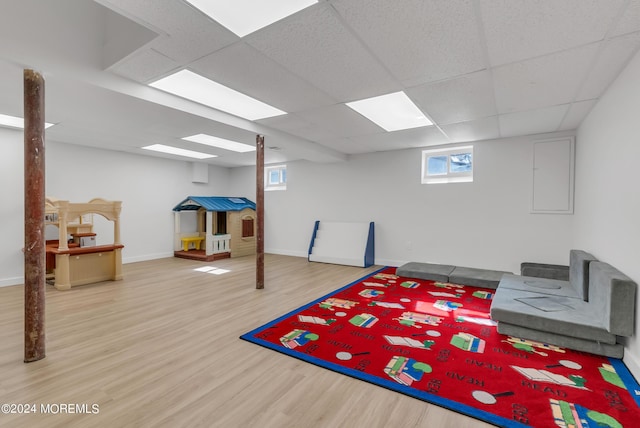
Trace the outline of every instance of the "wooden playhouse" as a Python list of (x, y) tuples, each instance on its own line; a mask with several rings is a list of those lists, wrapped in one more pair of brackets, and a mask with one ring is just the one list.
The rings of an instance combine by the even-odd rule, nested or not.
[[(254, 202), (242, 197), (200, 196), (189, 196), (173, 208), (174, 214), (174, 256), (189, 259), (208, 261), (255, 254), (256, 250), (256, 207)], [(184, 218), (185, 213), (195, 214), (195, 219)]]

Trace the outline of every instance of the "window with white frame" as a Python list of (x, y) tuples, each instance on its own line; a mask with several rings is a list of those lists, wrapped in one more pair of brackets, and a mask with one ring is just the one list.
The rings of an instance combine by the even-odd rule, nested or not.
[(446, 183), (469, 182), (473, 182), (473, 146), (465, 146), (461, 147), (422, 150), (422, 184)]
[(271, 166), (265, 167), (265, 190), (286, 190), (287, 175), (286, 174), (286, 165), (280, 165), (276, 166)]

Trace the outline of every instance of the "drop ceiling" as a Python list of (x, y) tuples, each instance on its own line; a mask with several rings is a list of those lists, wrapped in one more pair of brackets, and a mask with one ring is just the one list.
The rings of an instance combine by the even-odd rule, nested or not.
[[(203, 162), (229, 167), (255, 164), (255, 153), (237, 153), (182, 140), (187, 136), (203, 133), (255, 146), (255, 134), (265, 135), (267, 163), (304, 159), (315, 162), (344, 161), (351, 154), (458, 143), (575, 129), (640, 47), (640, 0), (332, 0), (322, 1), (241, 38), (183, 0), (4, 0), (0, 1), (0, 114), (23, 116), (22, 69), (32, 68), (44, 74), (46, 85), (46, 121), (57, 124), (46, 131), (47, 140), (153, 156), (186, 159), (142, 151), (143, 145), (164, 144), (218, 155)], [(287, 112), (285, 115), (250, 121), (156, 90), (149, 83), (185, 68)], [(403, 90), (435, 125), (389, 133), (347, 107), (345, 103)]]

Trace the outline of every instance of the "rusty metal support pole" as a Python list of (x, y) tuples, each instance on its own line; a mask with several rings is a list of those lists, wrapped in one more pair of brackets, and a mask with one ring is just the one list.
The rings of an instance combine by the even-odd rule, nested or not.
[(45, 88), (42, 74), (25, 68), (24, 73), (24, 206), (25, 215), (24, 270), (25, 309), (24, 338), (24, 362), (32, 362), (45, 358), (45, 250), (44, 232), (45, 180), (44, 125), (45, 108), (44, 103)]
[(264, 136), (256, 135), (256, 150), (257, 154), (256, 167), (256, 205), (257, 227), (256, 236), (257, 234), (256, 245), (256, 289), (264, 289)]

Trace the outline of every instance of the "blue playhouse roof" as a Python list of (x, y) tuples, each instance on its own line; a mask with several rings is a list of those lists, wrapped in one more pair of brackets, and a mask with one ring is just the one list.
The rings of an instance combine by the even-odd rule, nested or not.
[(210, 197), (200, 196), (189, 196), (173, 208), (173, 211), (194, 210), (200, 209), (201, 207), (208, 211), (240, 211), (246, 208), (256, 209), (255, 203), (243, 197), (228, 197), (214, 196)]

